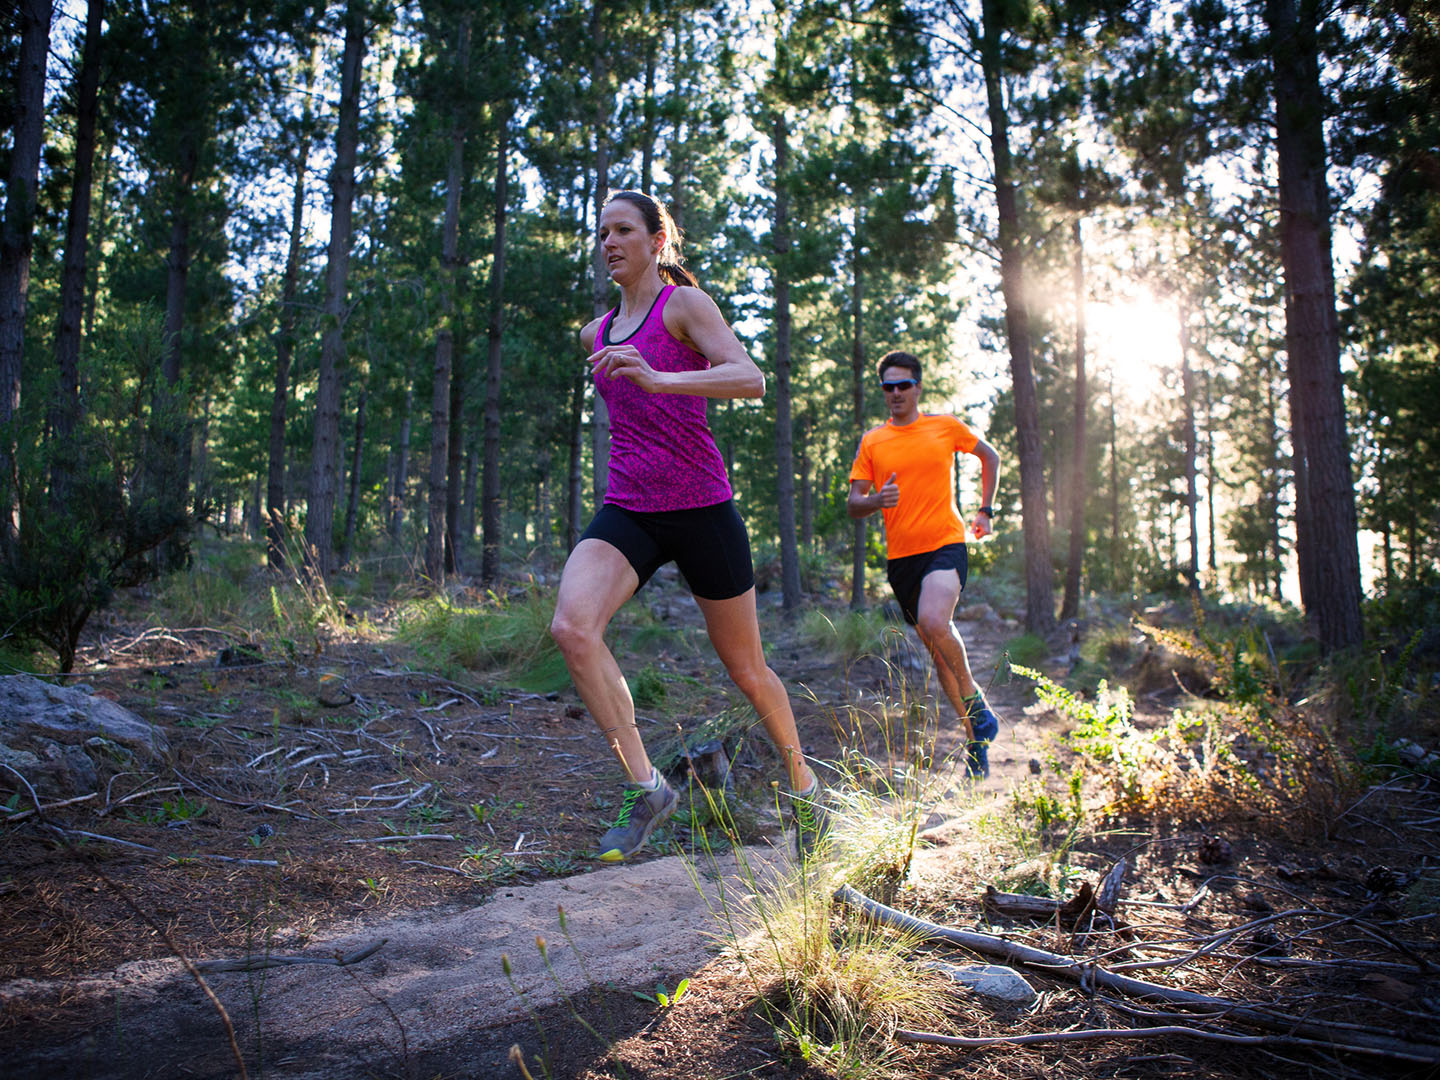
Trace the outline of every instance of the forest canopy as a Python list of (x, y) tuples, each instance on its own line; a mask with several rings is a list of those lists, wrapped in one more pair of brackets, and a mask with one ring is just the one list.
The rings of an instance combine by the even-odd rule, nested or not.
[[(846, 518), (847, 474), (860, 434), (884, 418), (873, 362), (894, 347), (926, 358), (925, 409), (959, 414), (1003, 455), (992, 562), (1023, 580), (1027, 628), (1046, 633), (1094, 592), (1194, 594), (1300, 604), (1326, 650), (1360, 643), (1363, 599), (1436, 588), (1440, 562), (1440, 304), (1440, 10), (1434, 0), (1000, 4), (999, 0), (673, 0), (305, 3), (298, 0), (16, 0), (4, 49), (5, 205), (0, 270), (0, 635), (49, 647), (68, 671), (84, 623), (118, 589), (183, 565), (202, 526), (266, 538), (271, 565), (299, 562), (320, 576), (399, 554), (431, 588), (460, 573), (486, 582), (553, 564), (570, 548), (605, 489), (607, 445), (577, 331), (617, 299), (596, 254), (596, 218), (609, 192), (636, 188), (665, 202), (685, 235), (689, 265), (768, 376), (765, 398), (711, 404), (710, 419), (761, 557), (774, 560), (786, 608), (848, 569), (851, 600), (863, 604), (866, 569), (882, 565), (878, 527)], [(976, 478), (961, 477), (962, 510), (976, 507)]]

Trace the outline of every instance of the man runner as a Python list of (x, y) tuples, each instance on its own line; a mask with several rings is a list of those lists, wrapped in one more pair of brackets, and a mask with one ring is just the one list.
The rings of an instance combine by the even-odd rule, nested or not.
[(971, 673), (964, 644), (952, 620), (968, 571), (965, 527), (957, 510), (952, 467), (954, 453), (971, 453), (980, 459), (982, 470), (982, 503), (970, 526), (977, 540), (991, 533), (999, 460), (996, 450), (955, 417), (920, 413), (921, 363), (912, 353), (892, 350), (879, 361), (878, 372), (891, 418), (863, 435), (851, 473), (847, 510), (853, 519), (883, 511), (887, 545), (887, 577), (906, 622), (914, 627), (933, 659), (941, 687), (967, 729), (967, 774), (979, 778), (989, 776), (988, 748), (998, 734), (999, 722)]

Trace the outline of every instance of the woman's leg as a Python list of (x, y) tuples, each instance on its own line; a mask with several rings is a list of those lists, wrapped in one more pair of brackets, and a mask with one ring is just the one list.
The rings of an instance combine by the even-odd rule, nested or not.
[(651, 779), (653, 771), (636, 725), (633, 702), (628, 685), (603, 637), (611, 618), (636, 589), (639, 579), (623, 553), (608, 542), (593, 537), (582, 540), (571, 553), (563, 571), (550, 632), (560, 649), (575, 687), (629, 780), (645, 783)]
[(804, 759), (788, 694), (782, 682), (765, 661), (756, 612), (755, 591), (753, 587), (739, 596), (723, 600), (714, 600), (694, 597), (704, 617), (711, 642), (732, 680), (751, 703), (786, 765), (790, 790), (794, 792), (806, 791), (816, 779)]

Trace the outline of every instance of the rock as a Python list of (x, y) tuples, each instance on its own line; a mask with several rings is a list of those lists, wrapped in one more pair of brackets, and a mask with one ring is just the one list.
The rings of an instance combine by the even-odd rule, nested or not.
[(1018, 972), (1008, 966), (989, 964), (958, 965), (937, 961), (927, 961), (920, 965), (926, 969), (944, 974), (956, 982), (983, 996), (1027, 1006), (1035, 1002), (1039, 995)]
[(59, 687), (26, 675), (0, 676), (0, 740), (13, 745), (24, 736), (45, 736), (67, 743), (79, 743), (93, 736), (99, 735), (137, 751), (160, 755), (168, 752), (168, 743), (162, 731), (132, 712), (105, 698), (88, 693), (77, 687)]
[(317, 699), (321, 705), (331, 708), (339, 708), (355, 702), (355, 696), (349, 690), (342, 675), (334, 671), (323, 671), (318, 678)]
[(994, 621), (996, 617), (995, 611), (989, 604), (979, 603), (963, 607), (956, 611), (954, 619), (960, 622)]
[(99, 780), (98, 762), (128, 764), (137, 754), (152, 758), (168, 753), (168, 743), (162, 731), (118, 704), (79, 687), (59, 687), (26, 675), (0, 677), (0, 760), (20, 772), (32, 785), (48, 794), (79, 795), (96, 790)]
[(1197, 853), (1200, 861), (1208, 865), (1219, 865), (1231, 862), (1233, 858), (1233, 850), (1229, 841), (1223, 837), (1215, 835), (1210, 835), (1202, 838), (1198, 846)]

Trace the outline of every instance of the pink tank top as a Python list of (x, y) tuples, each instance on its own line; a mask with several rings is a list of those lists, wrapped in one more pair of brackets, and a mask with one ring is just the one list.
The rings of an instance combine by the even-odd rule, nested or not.
[[(726, 501), (733, 496), (725, 466), (706, 419), (706, 398), (692, 394), (649, 394), (627, 379), (600, 376), (595, 379), (596, 389), (608, 406), (611, 424), (611, 452), (606, 503), (633, 511), (652, 512), (699, 508)], [(675, 339), (664, 326), (663, 310), (675, 286), (664, 286), (638, 329), (625, 340), (610, 340), (609, 329), (617, 308), (605, 316), (596, 339), (605, 344), (633, 344), (655, 371), (708, 370), (707, 357)]]

